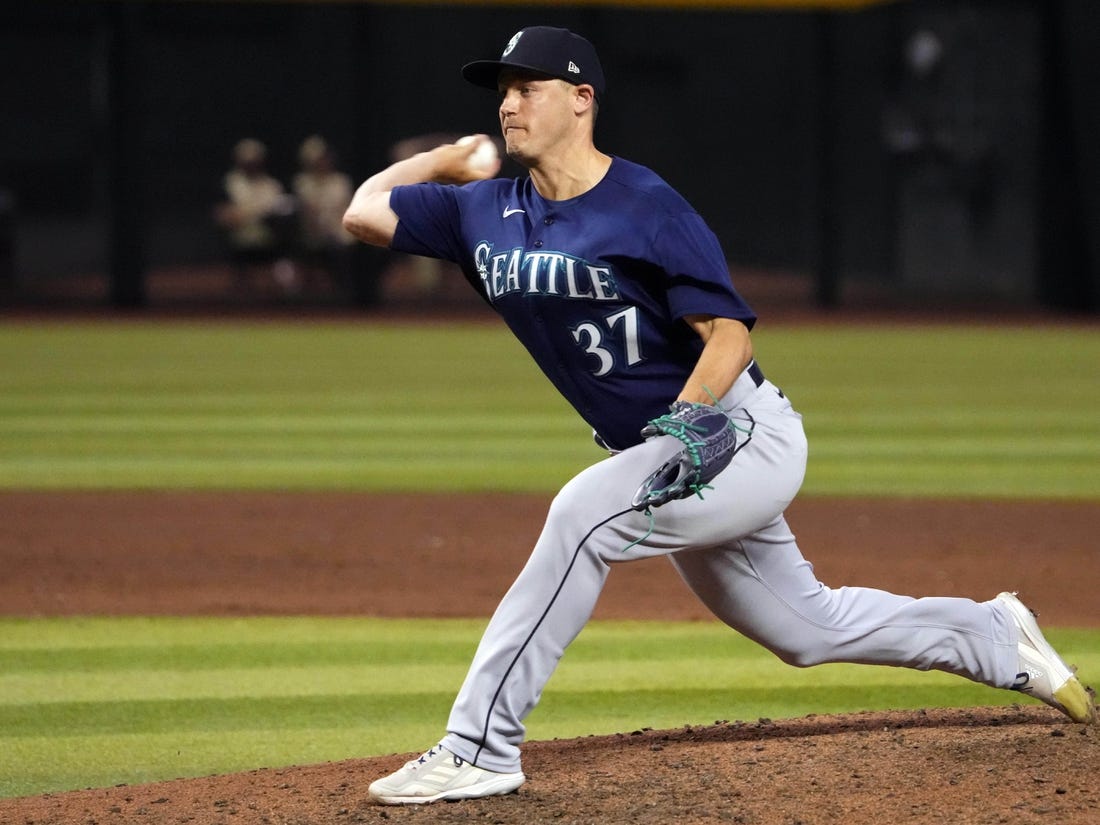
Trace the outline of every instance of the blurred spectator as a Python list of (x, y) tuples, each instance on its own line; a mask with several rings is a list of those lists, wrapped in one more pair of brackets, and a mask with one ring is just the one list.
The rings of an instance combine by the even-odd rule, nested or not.
[(298, 212), (298, 245), (296, 256), (301, 275), (307, 280), (318, 274), (326, 276), (334, 283), (344, 288), (349, 287), (351, 276), (350, 269), (354, 238), (342, 228), (342, 217), (351, 201), (353, 191), (350, 176), (338, 170), (333, 150), (322, 137), (313, 134), (303, 142), (299, 150), (300, 171), (293, 177), (292, 186)]
[(233, 166), (223, 178), (224, 200), (217, 205), (214, 212), (215, 221), (224, 230), (231, 260), (240, 286), (248, 285), (257, 269), (264, 271), (285, 291), (296, 290), (298, 279), (289, 256), (288, 232), (292, 231), (294, 218), (294, 202), (277, 179), (268, 174), (266, 167), (267, 151), (263, 142), (247, 137), (236, 144), (233, 151)]

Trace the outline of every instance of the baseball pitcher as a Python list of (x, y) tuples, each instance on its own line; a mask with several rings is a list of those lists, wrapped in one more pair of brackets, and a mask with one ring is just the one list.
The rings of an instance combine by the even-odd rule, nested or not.
[(756, 316), (732, 285), (724, 252), (701, 216), (654, 171), (596, 148), (593, 129), (606, 92), (604, 73), (592, 43), (568, 30), (535, 26), (512, 35), (499, 58), (464, 65), (464, 79), (498, 93), (500, 129), (508, 156), (528, 171), (518, 180), (496, 178), (499, 167), (477, 140), (444, 145), (396, 163), (363, 182), (345, 216), (345, 227), (363, 242), (456, 262), (471, 285), (501, 317), (545, 374), (591, 428), (609, 455), (572, 479), (555, 497), (529, 561), (504, 597), (485, 632), (438, 745), (369, 787), (372, 798), (383, 804), (421, 803), (510, 793), (525, 783), (520, 751), (525, 722), (564, 651), (589, 619), (612, 565), (665, 555), (695, 594), (719, 619), (795, 666), (851, 662), (945, 671), (994, 687), (1024, 691), (1082, 723), (1096, 719), (1091, 696), (1042, 635), (1030, 611), (1010, 592), (981, 603), (961, 598), (913, 598), (856, 586), (832, 589), (817, 581), (783, 516), (803, 481), (808, 451), (800, 415), (755, 359), (750, 335)]

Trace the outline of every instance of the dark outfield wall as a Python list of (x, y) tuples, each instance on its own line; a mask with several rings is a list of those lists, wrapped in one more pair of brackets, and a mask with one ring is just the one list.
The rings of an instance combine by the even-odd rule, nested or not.
[[(476, 7), (277, 3), (97, 3), (44, 1), (0, 8), (0, 188), (15, 194), (16, 281), (101, 268), (133, 275), (150, 266), (212, 260), (220, 251), (208, 217), (233, 145), (242, 136), (259, 137), (270, 146), (272, 171), (288, 180), (300, 140), (318, 131), (338, 148), (346, 168), (359, 179), (386, 163), (394, 141), (427, 132), (495, 132), (495, 97), (464, 84), (456, 72), (463, 61), (496, 54), (515, 29), (535, 23), (569, 26), (597, 43), (610, 80), (596, 136), (602, 149), (652, 165), (689, 198), (713, 226), (736, 264), (822, 274), (822, 300), (836, 300), (839, 281), (878, 280), (917, 296), (965, 295), (1096, 307), (1096, 197), (1100, 176), (1088, 112), (1092, 17), (1087, 2), (904, 2), (850, 13), (624, 9), (620, 7)], [(139, 281), (114, 293), (122, 303), (141, 303)]]

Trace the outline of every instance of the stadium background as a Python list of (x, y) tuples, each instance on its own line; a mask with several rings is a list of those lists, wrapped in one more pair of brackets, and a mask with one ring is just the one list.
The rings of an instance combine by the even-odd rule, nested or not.
[[(958, 302), (1096, 311), (1100, 289), (1100, 117), (1092, 102), (1100, 68), (1093, 57), (1100, 30), (1100, 12), (1087, 0), (1017, 0), (878, 2), (597, 2), (540, 5), (523, 3), (85, 2), (45, 0), (0, 8), (0, 288), (7, 304), (72, 302), (137, 306), (187, 301), (156, 289), (158, 273), (215, 264), (222, 252), (209, 215), (234, 142), (251, 135), (269, 143), (271, 170), (284, 180), (292, 173), (298, 143), (310, 133), (326, 135), (356, 181), (386, 163), (395, 140), (435, 131), (494, 131), (493, 98), (461, 82), (456, 68), (469, 59), (496, 53), (507, 34), (533, 22), (567, 25), (586, 33), (599, 46), (612, 86), (597, 129), (600, 146), (656, 167), (696, 205), (726, 245), (733, 266), (799, 285), (798, 297), (824, 307), (852, 303), (869, 288), (874, 300), (939, 307)], [(916, 44), (940, 50), (936, 70), (921, 75)]]

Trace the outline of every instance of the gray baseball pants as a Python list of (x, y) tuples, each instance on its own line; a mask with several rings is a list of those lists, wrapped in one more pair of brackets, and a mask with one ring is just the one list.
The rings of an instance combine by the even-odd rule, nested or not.
[(943, 597), (913, 598), (862, 587), (829, 588), (817, 580), (782, 515), (802, 484), (808, 450), (800, 416), (775, 386), (765, 380), (759, 388), (743, 374), (723, 401), (723, 407), (745, 409), (755, 422), (751, 438), (705, 493), (652, 509), (653, 519), (630, 508), (630, 499), (641, 481), (682, 444), (665, 435), (619, 453), (582, 471), (562, 489), (551, 504), (544, 529), (528, 561), (492, 616), (452, 710), (443, 744), (455, 754), (483, 768), (503, 772), (519, 771), (525, 718), (536, 705), (562, 654), (590, 618), (612, 564), (665, 554), (693, 592), (719, 620), (768, 649), (785, 662), (802, 668), (828, 662), (862, 663), (944, 671), (995, 687), (1010, 688), (1017, 674), (1017, 632), (1011, 617), (995, 603)]

